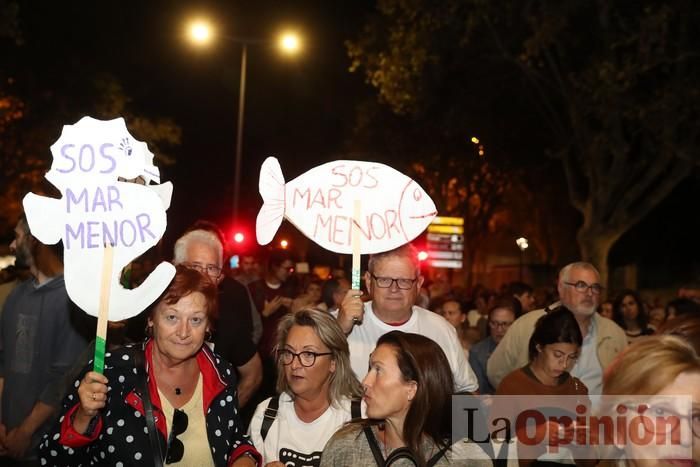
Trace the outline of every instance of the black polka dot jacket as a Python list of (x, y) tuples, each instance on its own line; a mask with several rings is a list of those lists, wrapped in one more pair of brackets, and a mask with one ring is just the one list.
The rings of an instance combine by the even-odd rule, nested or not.
[[(167, 428), (152, 370), (152, 340), (134, 347), (125, 347), (106, 354), (104, 375), (108, 378), (108, 398), (95, 427), (90, 435), (79, 434), (72, 427), (72, 416), (79, 406), (77, 389), (84, 374), (92, 369), (92, 362), (83, 370), (64, 400), (61, 414), (56, 424), (44, 437), (39, 447), (41, 465), (56, 466), (153, 466), (153, 458), (136, 371), (133, 360), (134, 351), (139, 351), (138, 347), (144, 346), (148, 372), (148, 385), (162, 452), (166, 453)], [(237, 393), (237, 383), (234, 368), (205, 345), (196, 356), (202, 375), (203, 397), (207, 434), (214, 463), (217, 467), (229, 466), (239, 457), (249, 452), (261, 463), (261, 457), (244, 433), (238, 416)]]

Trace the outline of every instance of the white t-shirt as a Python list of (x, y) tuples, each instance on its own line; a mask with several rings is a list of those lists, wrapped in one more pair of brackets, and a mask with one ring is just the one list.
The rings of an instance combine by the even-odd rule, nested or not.
[(371, 301), (364, 304), (364, 314), (363, 323), (355, 325), (348, 337), (351, 365), (358, 379), (362, 380), (367, 373), (370, 353), (373, 351), (380, 336), (394, 330), (410, 333), (420, 334), (433, 340), (442, 348), (450, 365), (455, 381), (455, 390), (473, 392), (478, 389), (478, 380), (469, 364), (454, 327), (441, 316), (417, 306), (412, 306), (412, 315), (406, 323), (398, 326), (394, 326), (384, 323), (373, 313)]
[(467, 317), (468, 323), (470, 327), (478, 327), (478, 324), (481, 319), (487, 317), (487, 315), (483, 315), (476, 309), (472, 309), (467, 313)]
[(602, 394), (603, 384), (602, 385), (603, 370), (597, 355), (597, 334), (596, 319), (591, 319), (587, 335), (584, 337), (582, 347), (579, 356), (575, 365), (571, 371), (572, 375), (577, 377), (586, 385), (589, 394), (597, 395)]
[[(293, 402), (289, 394), (283, 392), (280, 396), (278, 412), (263, 442), (260, 432), (264, 413), (270, 401), (270, 397), (258, 405), (251, 421), (248, 433), (254, 445), (263, 457), (262, 465), (275, 461), (279, 461), (287, 467), (319, 467), (321, 454), (325, 445), (332, 435), (345, 423), (351, 419), (351, 399), (345, 399), (340, 402), (341, 409), (331, 405), (322, 415), (312, 422), (306, 423), (299, 419), (294, 409)], [(361, 406), (361, 414), (365, 417), (365, 406), (364, 401)]]

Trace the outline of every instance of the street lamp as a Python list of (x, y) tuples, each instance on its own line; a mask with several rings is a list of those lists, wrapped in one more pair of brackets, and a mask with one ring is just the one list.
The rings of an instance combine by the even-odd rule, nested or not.
[[(239, 98), (237, 126), (234, 181), (233, 198), (233, 225), (237, 224), (240, 187), (240, 179), (242, 158), (243, 130), (244, 124), (248, 45), (265, 44), (271, 42), (266, 40), (233, 37), (217, 34), (209, 22), (203, 19), (198, 19), (190, 22), (187, 29), (190, 41), (198, 46), (206, 46), (215, 38), (220, 38), (240, 44), (242, 48), (241, 56)], [(287, 31), (279, 36), (277, 43), (279, 50), (288, 55), (293, 55), (300, 52), (302, 43), (299, 35), (293, 31)]]
[(523, 277), (523, 258), (525, 250), (527, 249), (529, 245), (527, 239), (523, 237), (519, 237), (521, 238), (516, 239), (516, 244), (520, 250), (520, 258), (519, 279), (522, 283)]

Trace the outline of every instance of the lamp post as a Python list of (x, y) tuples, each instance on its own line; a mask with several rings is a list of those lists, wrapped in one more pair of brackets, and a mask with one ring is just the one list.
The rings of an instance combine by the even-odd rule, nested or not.
[[(241, 44), (242, 48), (241, 53), (240, 75), (239, 98), (236, 139), (235, 166), (233, 193), (233, 199), (232, 220), (233, 224), (237, 226), (240, 188), (240, 180), (243, 150), (243, 134), (245, 111), (245, 105), (248, 45), (265, 44), (271, 42), (266, 40), (239, 38), (216, 34), (213, 28), (207, 21), (199, 19), (189, 23), (188, 30), (188, 36), (193, 43), (199, 46), (207, 46), (215, 36), (233, 42)], [(299, 52), (301, 48), (301, 42), (299, 36), (294, 32), (289, 31), (281, 34), (278, 40), (278, 46), (280, 50), (289, 55), (293, 55)]]
[(525, 250), (527, 249), (529, 245), (527, 239), (523, 237), (519, 237), (521, 238), (516, 239), (516, 244), (520, 250), (520, 256), (519, 275), (519, 279), (522, 283), (523, 279), (523, 259)]

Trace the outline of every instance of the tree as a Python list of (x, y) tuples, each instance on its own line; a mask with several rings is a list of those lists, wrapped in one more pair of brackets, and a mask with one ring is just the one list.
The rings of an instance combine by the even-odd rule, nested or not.
[(460, 160), (443, 158), (435, 158), (426, 162), (414, 162), (411, 167), (411, 173), (433, 199), (441, 215), (460, 217), (464, 218), (464, 269), (466, 273), (465, 286), (471, 288), (473, 281), (473, 267), (486, 237), (496, 229), (496, 213), (502, 206), (502, 200), (510, 184), (509, 174), (490, 166), (486, 161), (464, 158)]
[(25, 194), (29, 192), (57, 194), (43, 177), (49, 169), (52, 161), (49, 148), (60, 135), (62, 125), (74, 123), (85, 114), (104, 119), (124, 117), (130, 132), (138, 139), (146, 142), (155, 156), (155, 163), (161, 166), (173, 164), (176, 160), (166, 151), (180, 144), (181, 130), (172, 120), (165, 118), (151, 118), (132, 113), (128, 108), (129, 99), (116, 79), (110, 75), (102, 74), (93, 79), (89, 86), (80, 89), (82, 95), (76, 96), (64, 90), (38, 93), (32, 97), (20, 97), (21, 91), (11, 87), (12, 94), (3, 94), (0, 88), (0, 135), (2, 142), (0, 149), (0, 186), (4, 187), (0, 194), (0, 205), (4, 206), (0, 214), (0, 231), (8, 231), (15, 223), (22, 209), (21, 202)]
[[(678, 183), (689, 175), (698, 161), (697, 151), (700, 102), (698, 43), (692, 31), (700, 16), (700, 5), (689, 0), (628, 2), (606, 2), (542, 0), (532, 2), (468, 0), (446, 0), (438, 3), (425, 0), (379, 0), (377, 16), (369, 20), (360, 37), (347, 45), (355, 69), (363, 68), (367, 81), (377, 88), (380, 99), (401, 115), (419, 115), (434, 107), (436, 98), (450, 96), (444, 103), (446, 113), (455, 114), (456, 109), (470, 109), (471, 102), (462, 89), (474, 85), (473, 67), (484, 70), (496, 80), (499, 72), (507, 73), (514, 87), (508, 90), (487, 80), (479, 83), (482, 94), (506, 94), (513, 100), (499, 116), (511, 125), (540, 126), (549, 132), (541, 147), (560, 159), (566, 176), (570, 202), (584, 217), (577, 234), (582, 257), (598, 266), (605, 284), (608, 276), (608, 251), (618, 239), (663, 200)], [(458, 117), (452, 120), (457, 128), (464, 122)]]

